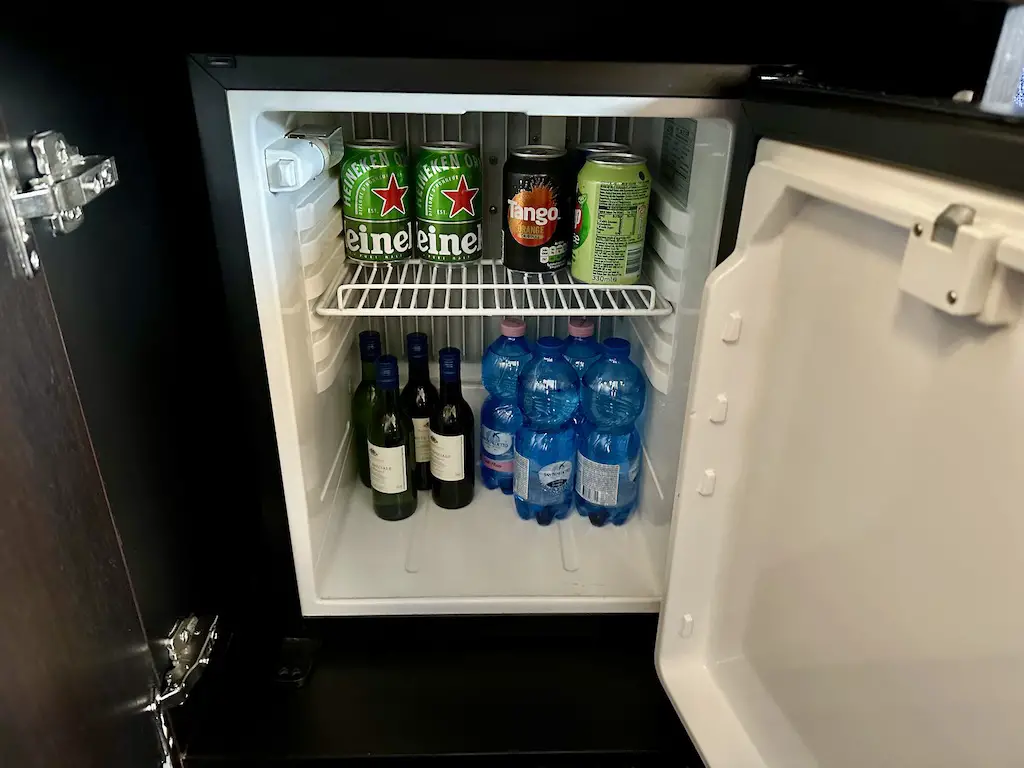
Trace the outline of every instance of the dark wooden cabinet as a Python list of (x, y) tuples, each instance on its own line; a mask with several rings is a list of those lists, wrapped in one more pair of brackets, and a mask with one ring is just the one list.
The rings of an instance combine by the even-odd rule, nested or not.
[[(248, 58), (248, 68), (234, 69), (232, 56), (188, 56), (183, 50), (59, 54), (12, 40), (0, 41), (0, 138), (21, 168), (32, 163), (26, 138), (46, 129), (59, 130), (83, 150), (116, 156), (119, 185), (86, 207), (84, 224), (71, 235), (56, 238), (35, 223), (42, 269), (31, 281), (13, 275), (0, 255), (0, 593), (0, 764), (15, 766), (158, 766), (166, 750), (183, 766), (363, 763), (376, 758), (554, 765), (702, 764), (653, 669), (655, 616), (543, 616), (304, 619), (299, 609), (261, 341), (227, 121), (225, 88), (335, 89), (357, 77), (373, 78), (367, 89), (387, 89), (387, 68), (333, 58)], [(933, 99), (899, 103), (799, 86), (775, 89), (745, 82), (744, 132), (737, 173), (746, 175), (757, 137), (768, 136), (917, 167), (1017, 193), (1024, 191), (1019, 124), (964, 114)], [(165, 729), (151, 705), (170, 662), (164, 639), (177, 620), (191, 613), (221, 615), (222, 635), (203, 681)], [(724, 251), (735, 237), (742, 184), (736, 184), (722, 233)], [(459, 87), (471, 93), (498, 64), (485, 61)], [(605, 64), (607, 92), (629, 81), (628, 70)], [(438, 71), (423, 62), (409, 82), (425, 82)], [(597, 88), (582, 68), (571, 81), (572, 88)], [(852, 85), (875, 86), (866, 75)]]

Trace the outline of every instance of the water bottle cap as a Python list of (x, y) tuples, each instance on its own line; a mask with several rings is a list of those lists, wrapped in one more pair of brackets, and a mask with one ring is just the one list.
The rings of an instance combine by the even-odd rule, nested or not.
[(394, 390), (398, 388), (398, 363), (396, 357), (392, 355), (382, 355), (376, 359), (377, 377), (377, 386), (384, 390)]
[(628, 357), (630, 353), (631, 347), (629, 341), (625, 339), (617, 337), (609, 337), (603, 342), (603, 346), (605, 353), (611, 356)]
[(453, 347), (447, 347), (440, 350), (439, 357), (440, 377), (442, 381), (458, 381), (460, 378), (460, 353), (458, 349)]
[(595, 329), (593, 321), (584, 317), (571, 318), (568, 325), (568, 331), (570, 336), (578, 338), (587, 338), (593, 336)]
[(544, 336), (537, 340), (536, 345), (538, 349), (550, 354), (560, 354), (563, 347), (563, 341), (557, 337), (551, 336)]
[(526, 333), (526, 326), (525, 321), (520, 318), (514, 317), (506, 317), (501, 319), (500, 330), (502, 335), (512, 337), (523, 337)]
[(377, 359), (381, 353), (381, 342), (379, 333), (375, 331), (363, 331), (359, 333), (359, 345), (361, 361), (366, 362), (371, 362)]
[(407, 335), (407, 356), (410, 361), (422, 361), (428, 359), (428, 338), (425, 333), (417, 332), (412, 332)]

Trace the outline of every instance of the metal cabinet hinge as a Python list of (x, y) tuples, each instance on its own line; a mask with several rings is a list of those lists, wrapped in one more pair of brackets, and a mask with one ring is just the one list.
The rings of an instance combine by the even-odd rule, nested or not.
[(179, 764), (175, 759), (177, 752), (177, 747), (166, 709), (154, 702), (149, 709), (152, 712), (162, 759), (158, 768), (175, 768)]
[(28, 222), (33, 219), (44, 219), (53, 235), (69, 234), (83, 223), (83, 206), (118, 183), (118, 174), (114, 158), (100, 155), (82, 156), (75, 146), (69, 144), (61, 133), (46, 131), (31, 137), (28, 141), (35, 167), (35, 174), (25, 179), (20, 178), (12, 147), (5, 135), (0, 135), (0, 241), (7, 251), (15, 277), (31, 278), (40, 270), (40, 260)]
[(185, 701), (209, 662), (217, 637), (218, 616), (190, 616), (178, 622), (165, 641), (171, 666), (165, 674), (162, 688), (156, 696), (156, 703), (166, 708), (178, 706)]
[(217, 631), (218, 617), (190, 615), (176, 623), (168, 637), (158, 642), (164, 646), (170, 665), (159, 684), (159, 688), (153, 691), (145, 710), (152, 715), (162, 756), (160, 768), (175, 768), (179, 764), (173, 730), (167, 714), (169, 709), (180, 705), (185, 701), (209, 662), (218, 635)]

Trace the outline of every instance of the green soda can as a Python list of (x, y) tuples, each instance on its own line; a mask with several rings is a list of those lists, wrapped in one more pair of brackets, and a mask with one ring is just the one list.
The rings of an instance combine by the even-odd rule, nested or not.
[(608, 152), (591, 154), (579, 174), (577, 182), (577, 204), (575, 209), (571, 275), (582, 282), (597, 284), (630, 285), (638, 280), (641, 270), (651, 187), (651, 177), (643, 156), (622, 152)]
[(415, 166), (416, 202), (416, 243), (418, 256), (429, 263), (462, 264), (478, 260), (482, 255), (482, 174), (479, 150), (476, 145), (453, 141), (442, 141), (423, 145)]
[(346, 144), (340, 171), (344, 220), (344, 233), (346, 256), (354, 261), (370, 264), (386, 264), (410, 258), (413, 254), (412, 221), (407, 205), (411, 200), (407, 156), (402, 145), (394, 141), (382, 139), (365, 139)]

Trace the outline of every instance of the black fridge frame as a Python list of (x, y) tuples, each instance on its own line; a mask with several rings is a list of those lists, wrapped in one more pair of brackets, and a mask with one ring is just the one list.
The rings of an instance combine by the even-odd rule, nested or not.
[[(589, 759), (658, 764), (668, 756), (694, 766), (700, 762), (655, 678), (653, 661), (656, 616), (634, 614), (303, 618), (299, 604), (269, 391), (231, 139), (227, 99), (229, 90), (328, 90), (432, 92), (440, 82), (448, 93), (499, 92), (569, 95), (632, 95), (737, 99), (742, 102), (720, 240), (719, 262), (734, 248), (746, 180), (761, 137), (797, 143), (940, 175), (1024, 196), (1024, 133), (1019, 120), (984, 115), (951, 103), (898, 101), (871, 94), (841, 93), (804, 84), (765, 82), (749, 67), (589, 62), (467, 61), (191, 55), (188, 65), (234, 349), (245, 386), (247, 460), (256, 463), (244, 473), (258, 497), (269, 561), (260, 562), (261, 584), (271, 586), (258, 617), (244, 600), (223, 607), (239, 627), (226, 660), (198, 692), (188, 722), (191, 738), (187, 764), (219, 764), (224, 757), (316, 756), (446, 754), (467, 748), (463, 727), (471, 724), (480, 738), (468, 748), (543, 754), (545, 765), (559, 752), (572, 765), (585, 753)], [(351, 728), (340, 729), (307, 713), (330, 711), (345, 701), (370, 702), (383, 678), (404, 680), (392, 693), (415, 700), (440, 670), (453, 700), (436, 706), (444, 721), (461, 713), (461, 697), (480, 696), (480, 667), (504, 660), (519, 665), (518, 686), (506, 681), (502, 694), (512, 696), (512, 710), (536, 707), (538, 697), (560, 697), (571, 691), (600, 710), (618, 689), (599, 684), (588, 672), (598, 668), (630, 686), (634, 709), (645, 711), (656, 724), (646, 727), (624, 722), (595, 736), (585, 715), (550, 742), (532, 730), (513, 741), (507, 724), (481, 710), (478, 716), (427, 735), (403, 727), (383, 728), (373, 718), (382, 708), (347, 706)], [(300, 692), (273, 682), (283, 635), (318, 636), (322, 641), (310, 683)], [(583, 673), (545, 685), (530, 674), (564, 658), (569, 667), (584, 654)], [(239, 695), (260, 702), (261, 719), (233, 706)], [(271, 743), (252, 739), (253, 732), (276, 734)], [(473, 648), (474, 658), (459, 653), (460, 647)]]
[(865, 94), (836, 92), (810, 85), (767, 80), (750, 67), (737, 65), (563, 61), (487, 61), (384, 59), (299, 56), (288, 57), (191, 54), (188, 67), (211, 204), (211, 211), (237, 360), (246, 386), (248, 440), (258, 465), (249, 475), (258, 486), (265, 537), (272, 551), (268, 579), (278, 590), (270, 602), (282, 633), (300, 633), (307, 624), (344, 619), (303, 620), (298, 599), (274, 426), (232, 144), (227, 100), (229, 90), (347, 91), (490, 93), (688, 97), (736, 99), (742, 102), (719, 250), (719, 262), (734, 248), (745, 182), (761, 137), (816, 147), (948, 177), (1024, 196), (1024, 120), (984, 114), (971, 107), (941, 102), (911, 102)]

